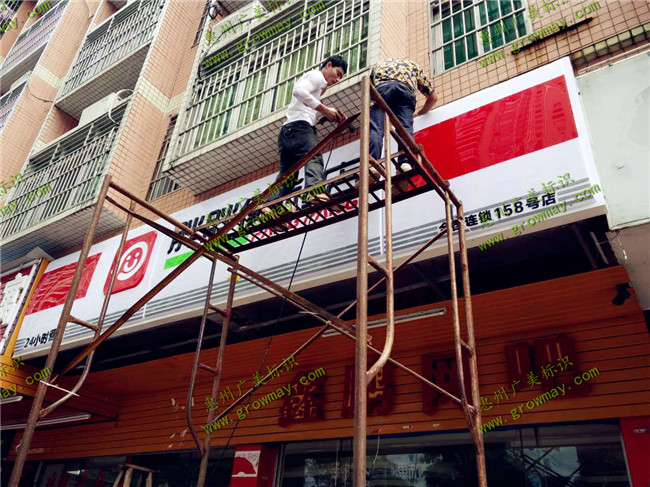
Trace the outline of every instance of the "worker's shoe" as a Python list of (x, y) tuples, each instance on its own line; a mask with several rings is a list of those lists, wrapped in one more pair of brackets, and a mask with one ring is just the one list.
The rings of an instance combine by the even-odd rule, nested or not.
[[(404, 179), (400, 181), (393, 184), (393, 190), (395, 194), (399, 194), (407, 191), (412, 184), (409, 184), (409, 179)], [(408, 163), (398, 163), (397, 166), (399, 168), (396, 175), (399, 175), (405, 172), (411, 171), (413, 167)]]
[[(369, 172), (370, 174), (369, 185), (373, 185), (372, 184), (382, 180), (383, 178), (381, 174), (376, 170), (374, 166), (370, 165), (369, 166)], [(355, 189), (359, 189), (359, 179), (355, 184)]]
[[(318, 205), (322, 203), (327, 203), (332, 199), (329, 195), (325, 193), (318, 194), (310, 194), (304, 203), (302, 208), (306, 208), (312, 206)], [(328, 207), (331, 211), (336, 212), (340, 212), (344, 211), (344, 207), (340, 205), (336, 204)]]
[[(277, 215), (277, 212), (273, 211), (271, 207), (265, 207), (261, 209), (261, 213), (267, 220), (267, 218), (271, 219), (275, 219)], [(288, 227), (282, 223), (274, 224), (269, 227), (269, 228), (276, 233), (282, 233), (287, 231)], [(285, 206), (285, 212), (288, 211)]]

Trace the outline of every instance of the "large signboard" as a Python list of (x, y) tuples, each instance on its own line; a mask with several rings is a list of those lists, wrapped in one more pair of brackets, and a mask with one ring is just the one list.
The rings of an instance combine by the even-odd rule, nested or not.
[[(415, 120), (416, 140), (424, 145), (427, 154), (463, 201), (470, 246), (483, 246), (486, 238), (500, 234), (506, 238), (587, 218), (605, 212), (602, 194), (592, 188), (599, 183), (573, 72), (569, 59), (563, 59), (439, 108)], [(304, 237), (305, 243), (292, 288), (298, 290), (349, 277), (356, 272), (357, 219), (351, 219), (279, 242), (242, 252), (241, 263), (282, 284), (288, 284)], [(147, 227), (141, 227), (130, 232), (108, 312), (106, 327), (184, 260), (191, 252), (174, 240)], [(117, 333), (123, 334), (199, 314), (205, 297), (210, 268), (207, 260), (200, 259), (135, 314)], [(75, 253), (54, 261), (50, 266), (29, 309), (15, 351), (25, 357), (44, 354), (48, 344), (35, 343), (34, 336), (43, 336), (56, 327), (69, 278), (79, 254)], [(393, 208), (394, 244), (397, 258), (408, 255), (443, 225), (444, 205), (433, 191), (395, 204)], [(72, 314), (87, 321), (96, 322), (111, 267), (116, 265), (115, 258), (119, 236), (93, 246), (84, 270), (84, 283), (78, 292)], [(225, 207), (234, 207), (274, 180), (269, 176), (175, 213), (174, 218), (193, 226), (205, 222), (207, 214), (214, 215)], [(378, 210), (369, 215), (370, 252), (380, 260), (383, 253), (383, 210)], [(71, 323), (64, 336), (63, 347), (69, 348), (89, 341), (92, 331)], [(236, 305), (267, 298), (268, 294), (241, 280), (237, 286)], [(219, 265), (216, 272), (212, 301), (224, 303), (229, 282), (226, 267)], [(333, 150), (330, 162), (331, 166), (358, 157), (358, 141)], [(441, 241), (421, 257), (429, 258), (446, 252), (446, 242)]]

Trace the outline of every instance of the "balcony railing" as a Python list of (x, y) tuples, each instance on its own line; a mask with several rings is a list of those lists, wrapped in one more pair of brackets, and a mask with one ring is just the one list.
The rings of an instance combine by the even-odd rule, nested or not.
[[(16, 14), (17, 9), (20, 5), (20, 0), (4, 0), (3, 4), (5, 8), (0, 11), (0, 23), (10, 22)], [(4, 34), (4, 32), (0, 32), (0, 39)]]
[(2, 131), (6, 123), (24, 88), (26, 83), (22, 83), (22, 84), (13, 90), (5, 94), (0, 100), (0, 132)]
[(58, 4), (53, 8), (44, 14), (27, 30), (20, 34), (4, 61), (0, 70), (0, 77), (4, 77), (7, 73), (30, 55), (49, 41), (64, 11), (67, 4), (67, 0)]
[[(13, 209), (0, 223), (0, 238), (4, 239), (66, 212), (85, 207), (92, 203), (97, 196), (101, 180), (107, 169), (107, 161), (128, 102), (126, 101), (111, 110), (111, 119), (105, 114), (78, 130), (52, 144), (31, 158), (22, 172), (24, 181), (16, 185), (4, 205)], [(36, 191), (45, 186), (49, 187), (47, 191)]]
[(305, 20), (301, 17), (302, 9), (275, 16), (272, 20), (247, 34), (248, 39), (283, 20), (291, 19), (291, 28), (269, 37), (257, 45), (251, 39), (249, 48), (241, 54), (233, 43), (228, 50), (230, 54), (228, 58), (207, 69), (200, 67), (206, 71), (194, 84), (192, 98), (186, 111), (174, 159), (178, 158), (218, 139), (222, 136), (288, 105), (291, 98), (294, 83), (303, 73), (318, 66), (323, 59), (330, 55), (341, 54), (349, 63), (347, 77), (367, 67), (369, 0), (343, 0), (324, 2), (327, 7)]
[(136, 0), (113, 15), (108, 21), (101, 25), (87, 36), (83, 46), (76, 58), (66, 80), (60, 96), (64, 96), (89, 79), (126, 56), (151, 40), (162, 11), (162, 0)]

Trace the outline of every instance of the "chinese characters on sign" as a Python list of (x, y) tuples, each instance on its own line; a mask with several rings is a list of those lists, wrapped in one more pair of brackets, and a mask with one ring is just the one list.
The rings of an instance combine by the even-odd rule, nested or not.
[[(499, 220), (513, 214), (514, 207), (514, 213), (522, 213), (524, 210), (524, 205), (520, 197), (513, 198), (513, 208), (509, 202), (494, 209), (495, 215)], [(554, 182), (550, 181), (541, 184), (544, 193), (541, 198), (541, 207), (551, 206), (556, 204)], [(532, 188), (529, 191), (525, 206), (533, 210), (537, 210), (540, 205), (540, 201), (538, 197), (539, 193)], [(481, 228), (489, 227), (497, 222), (493, 221), (491, 210), (486, 210), (478, 213), (478, 222), (482, 223)], [(561, 176), (557, 177), (561, 179), (556, 183), (561, 187), (557, 189), (562, 189), (566, 187), (571, 183), (575, 183), (570, 177), (569, 172)], [(477, 224), (475, 215), (470, 215), (466, 217), (466, 225), (469, 227)]]
[[(422, 370), (423, 376), (435, 384), (457, 397), (460, 397), (458, 385), (459, 384), (456, 359), (448, 353), (428, 354), (422, 355)], [(422, 383), (422, 400), (423, 412), (430, 415), (434, 415), (439, 410), (440, 405), (452, 402), (449, 398), (427, 384)], [(469, 375), (465, 374), (464, 379), (464, 387), (466, 394), (470, 389)], [(469, 371), (469, 365), (467, 357), (463, 355), (463, 371)]]
[[(525, 343), (520, 343), (505, 346), (507, 373), (509, 382), (520, 381), (523, 388), (527, 385), (530, 389), (541, 384), (542, 391), (546, 392), (559, 385), (571, 384), (570, 378), (579, 373), (575, 352), (574, 341), (566, 335), (558, 335), (554, 337), (535, 340), (532, 346)], [(587, 383), (583, 388), (567, 390), (567, 396), (574, 397), (586, 396), (591, 390), (591, 386)]]
[[(377, 416), (388, 415), (393, 409), (395, 397), (395, 393), (393, 383), (393, 368), (387, 365), (380, 370), (367, 387), (367, 416)], [(355, 365), (346, 366), (344, 380), (344, 388), (343, 401), (341, 415), (345, 418), (350, 418), (354, 417), (355, 403)]]
[(282, 427), (286, 427), (290, 425), (324, 420), (324, 408), (325, 404), (324, 389), (325, 376), (324, 375), (306, 384), (301, 380), (299, 384), (296, 384), (298, 377), (294, 378), (293, 383), (294, 393), (290, 396), (284, 398), (284, 402), (280, 409), (280, 415), (278, 419), (278, 425)]

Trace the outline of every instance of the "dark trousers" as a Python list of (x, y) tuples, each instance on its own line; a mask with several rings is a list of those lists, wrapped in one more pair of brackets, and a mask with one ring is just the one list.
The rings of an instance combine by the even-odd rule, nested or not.
[[(408, 88), (404, 83), (397, 81), (381, 82), (376, 89), (397, 117), (408, 133), (413, 137), (413, 118), (416, 102), (415, 98)], [(373, 105), (370, 114), (370, 135), (369, 140), (370, 150), (370, 154), (374, 159), (378, 160), (381, 156), (384, 134), (384, 114), (377, 105)], [(399, 162), (407, 162), (407, 158), (403, 156), (399, 158)]]
[[(278, 137), (278, 144), (280, 159), (280, 170), (278, 178), (284, 174), (300, 159), (312, 150), (318, 143), (316, 128), (305, 121), (296, 121), (283, 125)], [(313, 186), (324, 180), (324, 171), (322, 154), (319, 153), (308, 161), (305, 167), (305, 187)], [(273, 200), (289, 194), (292, 190), (293, 182), (288, 181), (279, 188), (279, 190), (270, 196), (267, 201)]]

